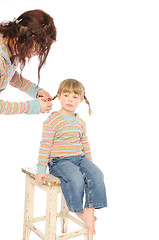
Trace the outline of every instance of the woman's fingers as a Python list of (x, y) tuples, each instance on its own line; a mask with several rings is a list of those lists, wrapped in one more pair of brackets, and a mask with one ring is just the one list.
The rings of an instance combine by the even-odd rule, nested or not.
[(46, 91), (41, 89), (41, 91), (40, 89), (37, 95), (37, 98), (42, 97), (46, 100), (48, 99), (52, 99), (52, 96)]
[(42, 97), (40, 98), (38, 98), (38, 99), (40, 103), (40, 111), (41, 113), (45, 113), (45, 112), (49, 113), (49, 112), (52, 108), (52, 103), (49, 101), (44, 101), (46, 100)]

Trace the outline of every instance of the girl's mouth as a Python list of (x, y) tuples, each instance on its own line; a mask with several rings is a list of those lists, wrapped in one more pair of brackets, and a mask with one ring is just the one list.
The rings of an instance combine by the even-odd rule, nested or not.
[(74, 105), (70, 104), (65, 104), (69, 107), (72, 107)]

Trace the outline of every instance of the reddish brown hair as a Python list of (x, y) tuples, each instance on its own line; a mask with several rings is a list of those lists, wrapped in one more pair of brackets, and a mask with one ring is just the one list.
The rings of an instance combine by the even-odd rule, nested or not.
[(26, 62), (26, 58), (30, 59), (33, 54), (33, 48), (35, 54), (39, 57), (38, 75), (39, 83), (40, 79), (40, 70), (45, 62), (49, 52), (51, 46), (54, 41), (56, 41), (56, 30), (53, 19), (50, 15), (41, 10), (33, 10), (25, 12), (16, 19), (17, 20), (6, 22), (0, 23), (0, 33), (2, 33), (4, 38), (6, 38), (8, 42), (8, 47), (11, 53), (11, 63), (13, 63), (15, 58), (18, 57), (20, 64), (21, 72), (24, 67)]

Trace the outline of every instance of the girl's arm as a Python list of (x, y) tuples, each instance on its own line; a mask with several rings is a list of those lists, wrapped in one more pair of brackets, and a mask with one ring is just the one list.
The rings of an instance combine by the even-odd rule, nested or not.
[(43, 179), (49, 180), (49, 177), (45, 174), (37, 174), (35, 175), (35, 179), (39, 184), (43, 184)]
[(53, 126), (49, 124), (45, 121), (43, 125), (42, 140), (40, 144), (39, 154), (37, 168), (37, 174), (44, 174), (46, 173), (46, 169), (48, 162), (50, 158), (50, 155), (53, 143), (54, 136), (55, 132)]
[(83, 128), (83, 132), (82, 136), (81, 141), (83, 147), (83, 151), (86, 157), (92, 161), (92, 159), (90, 147), (87, 136), (86, 126), (84, 122)]

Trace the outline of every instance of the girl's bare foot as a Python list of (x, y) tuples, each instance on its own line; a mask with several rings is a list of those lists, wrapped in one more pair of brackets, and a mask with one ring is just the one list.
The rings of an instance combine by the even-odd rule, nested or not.
[(86, 208), (82, 211), (84, 212), (78, 213), (75, 214), (78, 216), (85, 224), (86, 222), (86, 224), (90, 231), (93, 235), (96, 234), (95, 227), (95, 222), (97, 219), (98, 218), (94, 217), (94, 209), (92, 208)]

